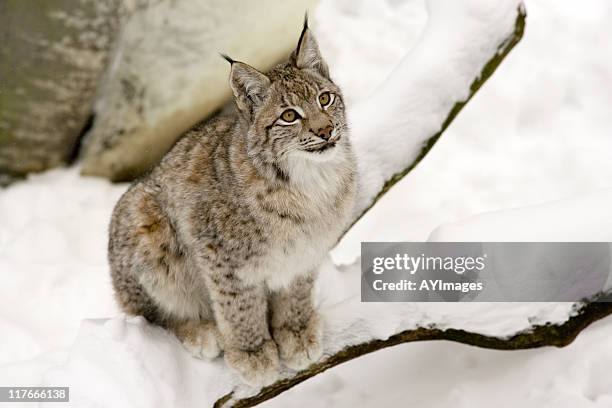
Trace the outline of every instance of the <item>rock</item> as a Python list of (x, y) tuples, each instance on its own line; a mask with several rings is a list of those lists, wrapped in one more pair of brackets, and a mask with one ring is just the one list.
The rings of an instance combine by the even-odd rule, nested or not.
[(79, 137), (90, 116), (97, 87), (100, 79), (106, 68), (120, 22), (121, 0), (48, 0), (41, 2), (14, 0), (1, 0), (0, 5), (0, 186), (31, 172), (35, 172), (67, 163), (73, 156), (78, 146)]
[(300, 1), (296, 0), (247, 2), (238, 0), (151, 0), (148, 5), (137, 10), (126, 23), (115, 59), (103, 85), (95, 110), (95, 119), (92, 129), (86, 136), (83, 154), (83, 174), (101, 176), (117, 181), (132, 179), (145, 171), (155, 164), (185, 130), (222, 107), (231, 95), (227, 80), (230, 66), (218, 55), (222, 51), (237, 60), (245, 61), (261, 70), (266, 70), (287, 56), (297, 43), (306, 10), (314, 8), (316, 0)]

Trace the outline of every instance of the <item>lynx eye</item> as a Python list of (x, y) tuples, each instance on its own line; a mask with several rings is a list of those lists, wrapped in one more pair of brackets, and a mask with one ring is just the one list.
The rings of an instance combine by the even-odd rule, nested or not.
[(299, 114), (293, 109), (287, 109), (281, 114), (280, 118), (284, 121), (288, 123), (294, 122), (295, 121), (301, 118)]
[(324, 107), (330, 104), (332, 100), (332, 95), (329, 93), (331, 92), (323, 92), (323, 93), (319, 95), (318, 99), (321, 106)]

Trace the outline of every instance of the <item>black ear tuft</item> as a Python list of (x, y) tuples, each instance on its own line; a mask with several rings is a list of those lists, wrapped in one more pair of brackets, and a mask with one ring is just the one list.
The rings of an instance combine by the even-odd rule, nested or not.
[(295, 56), (299, 55), (300, 49), (301, 46), (304, 39), (305, 34), (308, 30), (309, 29), (308, 20), (308, 11), (306, 11), (304, 17), (303, 28), (299, 38), (297, 47), (295, 51)]
[(232, 64), (236, 61), (234, 60), (226, 54), (222, 53), (219, 53), (220, 56), (224, 59), (231, 64)]
[(329, 71), (326, 63), (321, 55), (317, 42), (312, 31), (308, 25), (308, 17), (306, 13), (305, 17), (303, 29), (300, 36), (297, 47), (292, 56), (292, 60), (297, 68), (302, 69), (311, 69), (316, 71), (321, 75), (329, 79)]

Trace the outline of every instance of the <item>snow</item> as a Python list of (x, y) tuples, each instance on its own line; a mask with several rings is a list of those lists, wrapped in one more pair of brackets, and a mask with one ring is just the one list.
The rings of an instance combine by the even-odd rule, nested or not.
[(530, 241), (553, 242), (612, 242), (612, 189), (605, 189), (583, 194), (577, 197), (545, 203), (524, 208), (518, 208), (501, 211), (484, 213), (459, 221), (439, 226), (431, 234), (429, 240), (436, 241), (517, 242)]
[(30, 176), (26, 183), (18, 183), (0, 192), (0, 321), (1, 343), (8, 346), (0, 347), (0, 363), (21, 360), (50, 349), (68, 345), (75, 337), (80, 319), (111, 316), (118, 312), (113, 300), (106, 258), (107, 227), (114, 204), (126, 188), (125, 185), (113, 185), (103, 180), (79, 177), (76, 169), (54, 170), (38, 175)]
[[(396, 332), (434, 322), (441, 328), (456, 327), (491, 335), (506, 336), (539, 323), (564, 321), (574, 310), (570, 303), (475, 304), (360, 304), (356, 262), (360, 241), (417, 240), (610, 240), (610, 197), (611, 151), (612, 53), (603, 53), (611, 33), (612, 6), (604, 0), (578, 4), (568, 1), (537, 0), (527, 2), (528, 24), (525, 38), (451, 126), (423, 163), (389, 192), (351, 231), (332, 255), (339, 267), (328, 261), (318, 282), (317, 297), (325, 322), (325, 354), (369, 338), (385, 338)], [(105, 261), (106, 227), (115, 201), (127, 186), (78, 176), (78, 168), (46, 172), (0, 192), (0, 385), (71, 385), (72, 406), (135, 407), (206, 406), (239, 383), (219, 360), (212, 363), (191, 359), (171, 335), (136, 318), (117, 316)], [(607, 318), (582, 333), (568, 348), (505, 352), (478, 349), (451, 343), (411, 343), (363, 357), (319, 375), (267, 403), (271, 407), (311, 406), (322, 407), (374, 406), (472, 407), (496, 405), (535, 407), (610, 407), (612, 402), (610, 335), (612, 322)], [(425, 23), (426, 13), (421, 1), (356, 2), (324, 0), (315, 15), (316, 29), (330, 34), (320, 38), (322, 51), (331, 53), (330, 67), (356, 108), (379, 95), (370, 78), (384, 79), (409, 48), (421, 43), (435, 24)], [(480, 29), (489, 25), (478, 10), (489, 10), (491, 19), (503, 17), (499, 10), (515, 11), (510, 1), (491, 7), (489, 2), (470, 0), (468, 11), (453, 11)], [(374, 181), (394, 170), (398, 160), (382, 163), (376, 158), (372, 177)], [(443, 107), (432, 103), (418, 108), (443, 113)], [(372, 145), (372, 154), (394, 149)], [(434, 11), (443, 3), (429, 2)], [(404, 67), (416, 75), (419, 67)], [(388, 135), (379, 135), (380, 146)]]

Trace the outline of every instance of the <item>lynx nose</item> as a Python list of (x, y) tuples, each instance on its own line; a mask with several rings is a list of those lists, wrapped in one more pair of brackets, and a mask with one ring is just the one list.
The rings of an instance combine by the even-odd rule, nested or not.
[(327, 141), (328, 140), (331, 138), (333, 130), (334, 129), (333, 126), (329, 125), (324, 128), (322, 128), (317, 131), (317, 135)]

